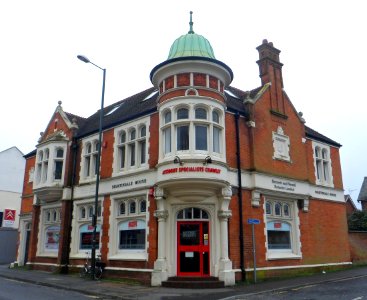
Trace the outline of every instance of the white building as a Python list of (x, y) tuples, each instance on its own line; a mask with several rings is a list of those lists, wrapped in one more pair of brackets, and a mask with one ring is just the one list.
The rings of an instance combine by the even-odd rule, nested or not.
[[(0, 222), (0, 227), (7, 227), (18, 228), (19, 222), (19, 216), (21, 204), (21, 196), (23, 185), (24, 174), (25, 166), (25, 159), (22, 152), (15, 146), (8, 149), (4, 150), (0, 152)], [(5, 210), (7, 210), (15, 211), (15, 222), (6, 222)]]

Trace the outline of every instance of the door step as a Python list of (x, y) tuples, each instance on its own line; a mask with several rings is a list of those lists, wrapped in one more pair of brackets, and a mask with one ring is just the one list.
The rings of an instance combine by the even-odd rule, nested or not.
[(169, 277), (167, 281), (162, 282), (162, 286), (164, 287), (179, 288), (202, 289), (223, 288), (225, 287), (223, 281), (221, 281), (216, 277)]

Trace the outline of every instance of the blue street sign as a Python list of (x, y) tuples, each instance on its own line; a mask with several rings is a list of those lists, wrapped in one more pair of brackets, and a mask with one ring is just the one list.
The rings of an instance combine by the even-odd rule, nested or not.
[(247, 223), (248, 221), (248, 224), (254, 224), (255, 225), (260, 224), (260, 220), (258, 219), (248, 219)]

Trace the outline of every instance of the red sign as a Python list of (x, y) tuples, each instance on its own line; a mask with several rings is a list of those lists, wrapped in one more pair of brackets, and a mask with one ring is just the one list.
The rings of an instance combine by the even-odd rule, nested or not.
[(131, 221), (128, 223), (128, 227), (130, 228), (134, 228), (137, 227), (137, 221), (135, 220), (136, 221)]
[(4, 220), (7, 221), (15, 221), (16, 214), (16, 210), (9, 209), (5, 209), (4, 212), (5, 215)]
[(87, 230), (91, 230), (90, 231), (94, 230), (94, 226), (92, 225), (88, 225)]
[(274, 223), (274, 228), (277, 229), (281, 229), (282, 227), (282, 223), (278, 222), (276, 223)]
[(194, 172), (199, 173), (197, 172), (214, 173), (219, 174), (221, 173), (221, 169), (208, 167), (202, 167), (194, 166), (192, 167), (184, 167), (174, 168), (164, 169), (162, 172), (163, 175), (175, 173), (181, 173)]

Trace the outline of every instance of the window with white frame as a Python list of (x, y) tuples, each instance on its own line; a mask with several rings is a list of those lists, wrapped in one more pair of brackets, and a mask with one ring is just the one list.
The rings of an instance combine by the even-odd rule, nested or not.
[(316, 180), (316, 184), (328, 186), (333, 186), (333, 182), (331, 165), (330, 154), (330, 147), (322, 144), (313, 142), (314, 158), (314, 163)]
[(64, 150), (61, 148), (57, 148), (56, 150), (54, 162), (54, 180), (61, 180), (62, 178), (63, 169), (64, 159)]
[(161, 125), (161, 146), (163, 157), (168, 157), (173, 155), (189, 153), (194, 154), (212, 155), (220, 157), (223, 155), (224, 143), (222, 136), (224, 123), (222, 111), (218, 108), (203, 104), (198, 105), (177, 105), (162, 110)]
[[(77, 251), (89, 250), (92, 249), (92, 245), (93, 229), (92, 223), (94, 212), (94, 203), (84, 203), (76, 206), (76, 230), (78, 231), (75, 236), (77, 245)], [(95, 249), (99, 249), (99, 245), (101, 228), (101, 218), (102, 212), (100, 203), (98, 204), (97, 215), (96, 238), (98, 242)]]
[(148, 122), (145, 120), (125, 125), (115, 129), (115, 145), (114, 174), (118, 174), (122, 172), (147, 167), (148, 147), (147, 148)]
[(35, 187), (43, 186), (50, 184), (63, 182), (63, 176), (65, 167), (64, 164), (66, 145), (66, 143), (51, 143), (46, 147), (41, 147), (37, 150), (35, 174)]
[(298, 220), (296, 208), (296, 201), (289, 200), (289, 201), (269, 199), (265, 201), (266, 230), (267, 252), (267, 259), (296, 258), (300, 257), (300, 244), (299, 237)]
[(91, 141), (87, 141), (83, 146), (83, 177), (84, 179), (88, 179), (95, 178), (97, 171), (98, 148), (99, 143), (97, 139)]
[(61, 222), (61, 207), (49, 207), (47, 208), (43, 208), (41, 212), (41, 230), (40, 245), (39, 250), (41, 255), (46, 254), (57, 255), (58, 250), (59, 246), (60, 226)]
[(146, 259), (147, 256), (146, 251), (146, 239), (147, 234), (146, 230), (147, 214), (147, 202), (145, 196), (133, 197), (126, 199), (122, 199), (114, 201), (114, 208), (115, 216), (111, 227), (112, 233), (115, 239), (111, 239), (112, 246), (110, 255), (124, 259)]

